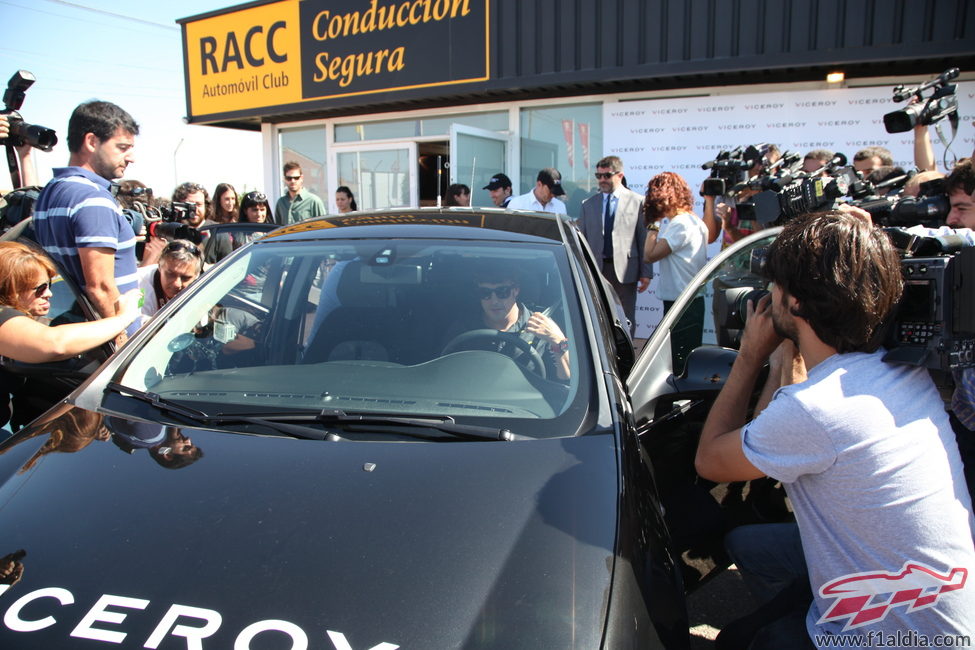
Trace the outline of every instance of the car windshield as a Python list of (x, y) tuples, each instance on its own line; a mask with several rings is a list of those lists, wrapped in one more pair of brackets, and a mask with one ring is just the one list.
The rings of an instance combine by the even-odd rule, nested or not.
[[(245, 250), (214, 271), (160, 324), (115, 376), (119, 383), (210, 414), (332, 411), (376, 414), (435, 416), (510, 429), (517, 434), (544, 437), (576, 434), (593, 398), (593, 369), (566, 248), (556, 243), (476, 242), (465, 240), (360, 240), (264, 241)], [(496, 322), (507, 315), (516, 320), (503, 332)]]

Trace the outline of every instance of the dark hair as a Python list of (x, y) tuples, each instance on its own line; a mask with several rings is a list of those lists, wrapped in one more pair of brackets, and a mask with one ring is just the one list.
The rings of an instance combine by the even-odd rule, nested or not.
[(147, 208), (152, 206), (153, 195), (152, 190), (143, 183), (137, 180), (123, 180), (118, 182), (118, 190), (116, 194), (116, 199), (123, 209), (131, 209), (138, 210), (135, 204), (140, 203)]
[(893, 156), (889, 150), (880, 146), (869, 146), (857, 152), (854, 156), (853, 160), (856, 161), (866, 160), (875, 156), (879, 158), (881, 166), (889, 166), (893, 165)]
[(834, 157), (834, 153), (832, 151), (824, 149), (815, 149), (808, 152), (804, 157), (804, 159), (813, 159), (825, 163), (829, 162)]
[(615, 155), (611, 155), (603, 158), (596, 163), (596, 168), (609, 168), (614, 172), (621, 172), (623, 169), (623, 164), (621, 159)]
[(139, 127), (130, 114), (116, 105), (109, 102), (95, 100), (83, 103), (76, 107), (69, 119), (68, 130), (68, 148), (71, 153), (76, 153), (80, 151), (86, 134), (91, 133), (103, 142), (112, 138), (119, 130), (134, 135), (138, 135)]
[(340, 186), (336, 189), (336, 193), (342, 192), (346, 194), (350, 199), (350, 207), (352, 211), (357, 211), (358, 209), (356, 201), (354, 195), (351, 190), (348, 186)]
[(175, 188), (172, 195), (172, 201), (177, 202), (183, 202), (191, 194), (198, 192), (202, 192), (206, 203), (209, 206), (210, 201), (209, 192), (200, 184), (189, 182), (184, 182)]
[(273, 214), (266, 195), (262, 192), (256, 190), (246, 193), (241, 200), (240, 215), (240, 222), (251, 222), (247, 215), (247, 208), (264, 205), (267, 211), (267, 221), (273, 221)]
[(500, 284), (509, 282), (516, 286), (520, 286), (519, 274), (510, 265), (490, 262), (482, 262), (477, 264), (472, 274), (472, 279), (475, 284)]
[(879, 346), (878, 328), (895, 307), (901, 296), (903, 284), (898, 254), (886, 234), (859, 217), (839, 211), (805, 215), (788, 222), (769, 248), (765, 267), (768, 278), (786, 294), (794, 296), (799, 305), (792, 313), (808, 322), (819, 339), (839, 352), (871, 351)]
[(456, 206), (460, 205), (457, 201), (457, 197), (463, 194), (470, 195), (470, 188), (464, 184), (452, 184), (448, 187), (445, 205), (450, 206)]
[(963, 158), (953, 168), (947, 178), (946, 185), (946, 193), (951, 194), (960, 190), (969, 195), (975, 194), (975, 169), (972, 158)]
[[(222, 223), (234, 222), (238, 220), (239, 214), (240, 199), (234, 187), (228, 183), (221, 183), (217, 185), (213, 195), (213, 207), (212, 214), (213, 220)], [(235, 200), (235, 206), (233, 210), (228, 212), (223, 209), (221, 201), (222, 197), (228, 191), (232, 192)]]
[(287, 175), (288, 172), (294, 169), (302, 170), (299, 163), (295, 161), (289, 161), (284, 164), (283, 169), (283, 175)]
[(685, 180), (679, 175), (673, 172), (663, 172), (653, 177), (647, 184), (645, 203), (645, 215), (648, 224), (658, 219), (693, 210), (693, 197), (691, 189)]

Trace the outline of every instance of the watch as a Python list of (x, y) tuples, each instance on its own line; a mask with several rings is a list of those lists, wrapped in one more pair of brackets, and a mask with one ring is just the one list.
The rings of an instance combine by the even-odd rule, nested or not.
[(654, 222), (647, 226), (648, 231), (655, 232), (659, 232), (660, 228), (659, 224), (656, 222)]
[(569, 343), (567, 338), (558, 343), (550, 343), (550, 350), (553, 355), (559, 355), (565, 353), (568, 349)]

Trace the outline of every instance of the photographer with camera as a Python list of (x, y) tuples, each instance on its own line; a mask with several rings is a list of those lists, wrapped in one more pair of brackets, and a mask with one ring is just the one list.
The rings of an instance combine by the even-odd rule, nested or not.
[[(938, 392), (924, 368), (884, 363), (875, 334), (901, 297), (903, 282), (898, 255), (887, 235), (857, 216), (836, 211), (793, 218), (769, 248), (764, 269), (773, 293), (750, 307), (740, 351), (703, 428), (695, 461), (698, 474), (711, 481), (730, 482), (769, 476), (782, 482), (791, 500), (798, 525), (745, 526), (730, 532), (725, 544), (741, 571), (766, 588), (759, 611), (724, 628), (717, 647), (792, 648), (837, 645), (853, 639), (837, 640), (871, 599), (854, 602), (857, 576), (900, 577), (912, 571), (948, 576), (955, 567), (975, 567), (970, 499), (964, 486), (961, 460)], [(970, 634), (971, 612), (975, 611), (975, 590), (941, 590), (929, 607), (910, 606), (914, 599), (894, 603), (855, 632), (888, 634), (910, 629), (921, 635)], [(767, 359), (771, 366), (751, 421), (747, 420), (749, 401)], [(770, 576), (770, 566), (792, 567)], [(774, 585), (792, 582), (791, 586), (776, 594)]]
[[(111, 192), (112, 181), (122, 178), (128, 165), (135, 160), (132, 153), (139, 127), (126, 111), (109, 102), (91, 101), (80, 105), (71, 113), (68, 128), (69, 167), (54, 169), (54, 177), (42, 190), (35, 206), (33, 225), (37, 242), (75, 281), (87, 295), (102, 318), (117, 314), (118, 295), (137, 287), (135, 246), (137, 237)], [(139, 325), (138, 320), (127, 328), (127, 335), (134, 333)], [(124, 341), (126, 335), (120, 335), (118, 342)]]
[(209, 193), (202, 185), (191, 182), (184, 182), (174, 189), (171, 203), (160, 208), (161, 221), (150, 225), (146, 242), (141, 259), (141, 266), (148, 266), (158, 263), (161, 252), (169, 242), (180, 239), (187, 239), (196, 244), (202, 244), (205, 240), (204, 233), (199, 232), (199, 227), (216, 223), (208, 218), (211, 212), (211, 207)]

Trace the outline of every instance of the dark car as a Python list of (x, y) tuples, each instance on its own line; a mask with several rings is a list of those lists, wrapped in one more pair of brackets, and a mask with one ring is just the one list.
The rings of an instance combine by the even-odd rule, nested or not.
[[(633, 363), (633, 349), (616, 300), (574, 225), (552, 215), (445, 209), (370, 213), (316, 219), (276, 230), (227, 258), (171, 302), (66, 401), (0, 446), (0, 556), (0, 648), (90, 647), (93, 640), (131, 647), (322, 648), (680, 648), (688, 645), (680, 548), (673, 544), (625, 381)], [(559, 346), (529, 333), (502, 332), (485, 326), (482, 304), (513, 296), (521, 313), (540, 314), (556, 323), (565, 340)], [(477, 274), (499, 271), (517, 281), (485, 289)], [(664, 360), (656, 359), (658, 388), (670, 381)], [(567, 352), (567, 373), (552, 357)]]

